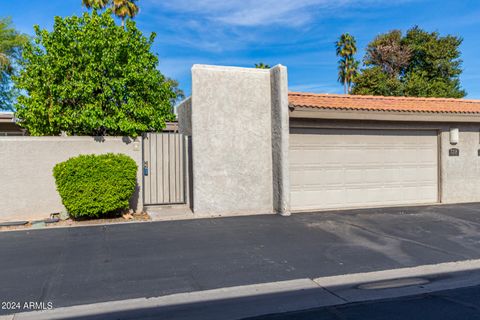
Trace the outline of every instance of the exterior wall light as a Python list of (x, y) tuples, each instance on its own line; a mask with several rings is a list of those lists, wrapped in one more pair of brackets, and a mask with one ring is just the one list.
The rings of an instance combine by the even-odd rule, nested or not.
[(451, 128), (450, 131), (450, 144), (454, 145), (458, 144), (459, 140), (459, 129), (457, 128)]

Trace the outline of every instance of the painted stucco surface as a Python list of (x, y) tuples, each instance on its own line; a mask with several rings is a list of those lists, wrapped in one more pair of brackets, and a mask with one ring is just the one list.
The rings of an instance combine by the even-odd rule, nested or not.
[(288, 87), (288, 81), (287, 68), (283, 66), (279, 65), (271, 69), (271, 89), (272, 111), (272, 131), (273, 189), (273, 207), (276, 212), (283, 215), (290, 215), (290, 192), (289, 169), (289, 130)]
[[(123, 153), (133, 158), (141, 169), (142, 160), (141, 143), (134, 143), (129, 138), (113, 137), (100, 138), (86, 137), (0, 137), (0, 159), (2, 159), (0, 182), (1, 189), (0, 204), (0, 221), (11, 221), (41, 219), (48, 218), (50, 214), (64, 210), (61, 200), (56, 189), (52, 171), (55, 164), (81, 154)], [(140, 185), (142, 177), (140, 168), (137, 174), (137, 190), (131, 200), (131, 207), (139, 211), (143, 209)]]
[(189, 97), (178, 105), (177, 113), (178, 123), (178, 127), (179, 133), (181, 133), (185, 135), (190, 136), (192, 135), (192, 124), (191, 119), (192, 109), (191, 97)]
[(192, 69), (192, 149), (193, 177), (193, 207), (196, 215), (222, 214), (269, 213), (273, 212), (272, 161), (271, 82), (270, 84), (270, 70), (195, 65)]
[[(451, 145), (449, 139), (449, 127), (445, 127), (441, 134), (442, 164), (441, 170), (442, 174), (442, 202), (447, 203), (474, 202), (480, 202), (480, 158), (479, 154), (480, 146), (480, 125), (471, 125), (463, 124), (459, 125), (451, 124), (451, 127), (459, 128), (459, 143), (455, 145)], [(449, 148), (455, 148), (459, 149), (459, 156), (449, 156)]]

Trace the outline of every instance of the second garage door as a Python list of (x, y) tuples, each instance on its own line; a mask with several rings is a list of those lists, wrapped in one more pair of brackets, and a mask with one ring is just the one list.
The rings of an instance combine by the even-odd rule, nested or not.
[(346, 208), (433, 203), (438, 201), (438, 144), (436, 131), (377, 130), (304, 129), (292, 128), (290, 136), (290, 165), (291, 209), (297, 211), (336, 208)]

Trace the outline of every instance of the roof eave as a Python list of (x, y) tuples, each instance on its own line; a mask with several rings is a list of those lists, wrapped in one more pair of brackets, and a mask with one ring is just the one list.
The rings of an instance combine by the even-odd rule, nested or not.
[(394, 111), (353, 110), (318, 108), (299, 106), (289, 105), (290, 113), (290, 118), (309, 118), (326, 119), (349, 120), (366, 120), (389, 121), (422, 122), (461, 122), (480, 123), (480, 113), (460, 113), (438, 112), (418, 112)]

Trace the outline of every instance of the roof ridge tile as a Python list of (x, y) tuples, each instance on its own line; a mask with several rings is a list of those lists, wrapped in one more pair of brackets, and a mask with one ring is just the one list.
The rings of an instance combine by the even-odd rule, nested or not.
[(480, 103), (480, 100), (456, 98), (452, 98), (422, 97), (400, 96), (362, 95), (331, 94), (327, 93), (320, 93), (298, 92), (289, 92), (289, 96), (312, 97), (335, 98), (345, 99), (376, 100), (400, 100), (423, 101), (445, 101), (449, 102), (472, 103)]

